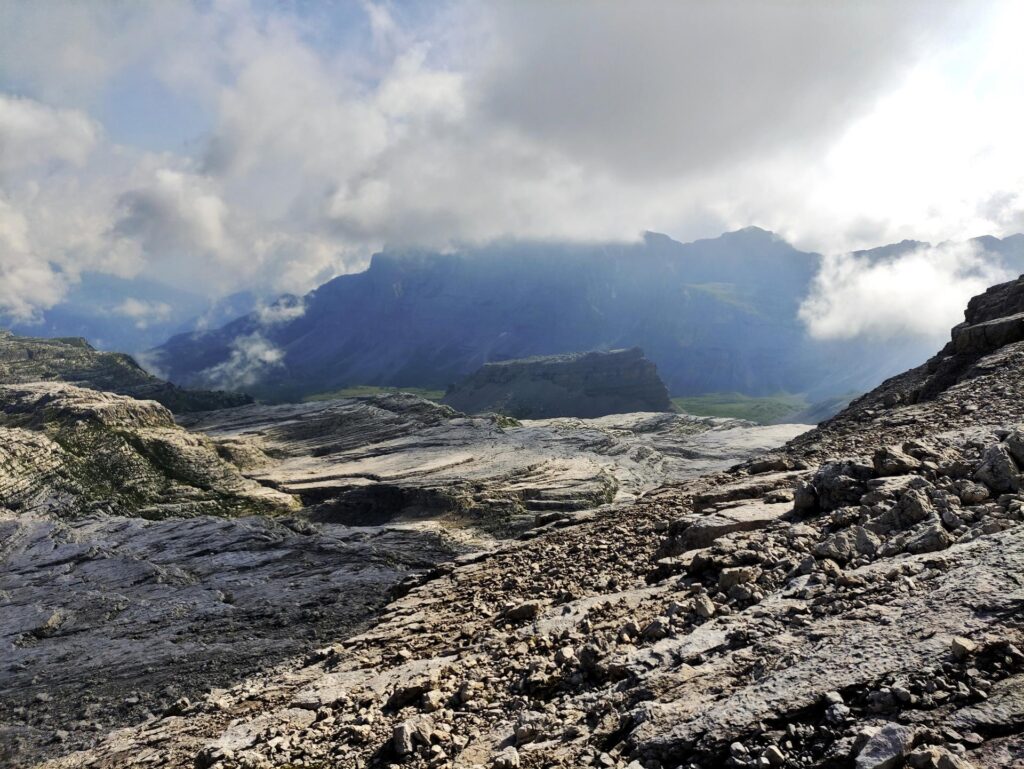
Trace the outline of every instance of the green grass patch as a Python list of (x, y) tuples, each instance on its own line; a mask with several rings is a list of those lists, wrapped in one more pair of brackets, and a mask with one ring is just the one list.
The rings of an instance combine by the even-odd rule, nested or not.
[(440, 401), (445, 394), (443, 390), (436, 390), (412, 387), (393, 387), (362, 385), (358, 385), (310, 395), (303, 398), (304, 402), (322, 401), (342, 398), (401, 393), (408, 393), (419, 396), (432, 401)]
[(697, 396), (677, 397), (672, 399), (673, 404), (681, 412), (697, 416), (708, 416), (744, 419), (761, 424), (769, 424), (785, 420), (789, 416), (807, 408), (808, 402), (804, 396), (781, 393), (773, 396), (757, 397), (749, 396), (738, 393), (714, 393)]

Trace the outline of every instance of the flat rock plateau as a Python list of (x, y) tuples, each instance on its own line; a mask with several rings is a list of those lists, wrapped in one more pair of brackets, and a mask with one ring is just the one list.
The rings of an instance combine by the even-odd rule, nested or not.
[(655, 366), (639, 348), (539, 357), (488, 363), (448, 390), (442, 402), (466, 413), (496, 412), (519, 418), (537, 418), (562, 416), (595, 417), (620, 413), (653, 411), (668, 412), (673, 410), (668, 390), (659, 377)]
[[(69, 767), (341, 767), (710, 769), (714, 767), (997, 768), (1024, 766), (1024, 277), (975, 297), (947, 346), (924, 365), (887, 381), (815, 429), (755, 427), (663, 414), (509, 423), (497, 417), (470, 417), (407, 395), (276, 407), (250, 406), (183, 417), (179, 425), (116, 399), (106, 407), (129, 456), (153, 468), (134, 510), (125, 497), (111, 510), (79, 515), (60, 485), (20, 493), (4, 520), (21, 533), (5, 537), (2, 618), (11, 663), (0, 680), (9, 763)], [(66, 408), (32, 406), (34, 395), (15, 390), (4, 407), (16, 469), (51, 439), (53, 461), (80, 461)], [(222, 643), (251, 658), (219, 684), (199, 669)], [(75, 591), (120, 602), (103, 613), (72, 597)], [(224, 463), (205, 475), (181, 469), (209, 455)], [(188, 656), (196, 671), (186, 683), (165, 672)], [(231, 549), (217, 532), (251, 527)], [(374, 544), (344, 537), (400, 536), (409, 540)], [(330, 560), (346, 547), (351, 559), (327, 576)], [(253, 517), (234, 513), (249, 498), (263, 510)], [(64, 692), (82, 676), (108, 682)], [(166, 445), (194, 448), (152, 451), (153, 429)], [(318, 625), (298, 607), (322, 612)], [(167, 506), (185, 499), (180, 516)], [(371, 590), (367, 569), (381, 576)]]
[[(463, 562), (506, 548), (517, 537), (536, 537), (633, 502), (671, 477), (694, 477), (774, 447), (807, 428), (800, 425), (761, 427), (742, 422), (653, 413), (624, 414), (593, 420), (568, 419), (521, 422), (497, 417), (470, 417), (418, 397), (404, 394), (280, 406), (247, 405), (175, 416), (161, 404), (103, 390), (116, 383), (118, 366), (136, 377), (134, 362), (69, 341), (29, 340), (5, 335), (7, 362), (0, 384), (0, 676), (0, 765), (24, 766), (99, 744), (110, 730), (189, 710), (261, 673), (294, 663), (319, 648), (368, 629), (391, 599)], [(191, 401), (191, 393), (177, 390), (179, 403)]]

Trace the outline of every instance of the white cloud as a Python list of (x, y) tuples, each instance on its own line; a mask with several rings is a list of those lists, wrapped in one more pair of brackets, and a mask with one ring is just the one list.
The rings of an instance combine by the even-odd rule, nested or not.
[(305, 314), (306, 308), (302, 299), (291, 299), (283, 298), (271, 304), (260, 303), (254, 311), (259, 322), (264, 327), (282, 324), (297, 319)]
[(884, 339), (907, 336), (940, 339), (948, 335), (948, 329), (963, 320), (963, 311), (969, 298), (991, 285), (1013, 277), (1009, 271), (1000, 266), (998, 258), (984, 252), (975, 243), (934, 245), (921, 244), (897, 255), (880, 257), (864, 254), (844, 254), (825, 258), (810, 295), (798, 313), (813, 337), (824, 339), (848, 339), (861, 336)]
[[(650, 228), (687, 240), (750, 224), (765, 226), (807, 248), (837, 253), (912, 236), (937, 241), (1008, 231), (1024, 225), (1024, 160), (1023, 55), (1015, 37), (1024, 14), (1016, 4), (913, 1), (848, 3), (663, 2), (558, 4), (451, 2), (416, 11), (402, 4), (366, 2), (343, 9), (363, 38), (323, 33), (322, 18), (305, 18), (289, 4), (256, 4), (243, 0), (141, 4), (11, 1), (0, 6), (0, 87), (28, 97), (0, 96), (1, 266), (25, 290), (0, 292), (0, 312), (30, 313), (55, 302), (83, 269), (150, 277), (216, 297), (240, 290), (301, 293), (334, 275), (363, 267), (370, 253), (386, 244), (434, 247), (499, 238), (631, 239)], [(202, 110), (205, 133), (197, 139), (192, 124), (175, 150), (156, 151), (120, 144), (117, 105), (158, 87)], [(847, 256), (826, 264), (828, 285), (859, 292), (882, 274), (874, 267), (854, 278)], [(905, 266), (958, 279), (960, 295), (988, 276), (922, 258)], [(812, 317), (839, 318), (831, 304)], [(838, 334), (826, 319), (814, 327)]]
[(29, 320), (35, 315), (38, 308), (49, 306), (58, 301), (63, 290), (62, 277), (53, 271), (49, 265), (34, 258), (30, 247), (27, 223), (22, 215), (0, 199), (0, 307), (6, 310), (8, 314), (19, 320)]
[(179, 254), (197, 253), (205, 258), (230, 255), (233, 250), (228, 242), (227, 225), (228, 207), (203, 177), (160, 167), (146, 185), (126, 191), (120, 198), (121, 214), (115, 226), (117, 234), (137, 240), (149, 254), (167, 259)]
[(957, 2), (752, 2), (745, 0), (662, 3), (526, 3), (502, 2), (494, 20), (496, 54), (485, 65), (480, 100), (485, 112), (584, 163), (610, 169), (623, 178), (662, 179), (706, 171), (796, 146), (818, 150), (903, 73), (906, 66), (947, 34), (965, 4)]
[(165, 302), (141, 300), (133, 297), (128, 297), (112, 309), (112, 313), (127, 317), (133, 320), (137, 328), (145, 329), (154, 321), (165, 321), (170, 318), (173, 308)]
[(284, 352), (258, 331), (232, 339), (230, 356), (221, 363), (201, 372), (200, 377), (214, 387), (220, 389), (235, 390), (244, 389), (262, 378), (270, 370), (283, 365)]
[(81, 166), (95, 146), (101, 132), (98, 125), (84, 114), (76, 110), (52, 108), (24, 98), (13, 98), (0, 94), (0, 175), (39, 166), (45, 166), (63, 162)]

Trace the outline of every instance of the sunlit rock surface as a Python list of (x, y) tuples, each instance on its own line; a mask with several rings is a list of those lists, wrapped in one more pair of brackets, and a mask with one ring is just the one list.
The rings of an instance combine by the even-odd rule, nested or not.
[(182, 417), (182, 423), (215, 439), (225, 455), (238, 454), (248, 476), (303, 499), (321, 519), (362, 524), (425, 517), (444, 517), (498, 532), (531, 526), (536, 513), (587, 511), (603, 504), (628, 502), (671, 479), (681, 479), (723, 467), (782, 443), (809, 428), (805, 425), (756, 426), (741, 421), (662, 413), (619, 414), (595, 419), (506, 420), (498, 417), (470, 417), (415, 396), (401, 394), (269, 407), (258, 405)]
[[(830, 421), (736, 467), (690, 479), (672, 477), (683, 452), (635, 429), (648, 417), (581, 428), (548, 423), (524, 425), (522, 437), (598, 430), (614, 453), (586, 450), (603, 462), (620, 456), (613, 447), (640, 445), (665, 457), (663, 485), (630, 502), (609, 504), (557, 527), (548, 523), (469, 562), (449, 565), (400, 593), (370, 627), (198, 703), (102, 738), (90, 750), (53, 760), (48, 767), (194, 766), (205, 767), (339, 766), (477, 769), (602, 766), (623, 769), (742, 767), (809, 767), (999, 769), (1024, 765), (1024, 398), (1024, 348), (1016, 318), (1023, 280), (990, 290), (968, 310), (967, 328), (927, 364), (886, 382)], [(355, 437), (346, 448), (283, 458), (308, 462), (363, 451), (362, 462), (394, 461)], [(270, 452), (288, 443), (268, 429), (252, 436)], [(382, 441), (385, 447), (415, 440), (399, 431)], [(243, 431), (237, 426), (220, 433), (236, 441)], [(434, 438), (424, 450), (449, 451)], [(638, 469), (634, 489), (647, 482)]]

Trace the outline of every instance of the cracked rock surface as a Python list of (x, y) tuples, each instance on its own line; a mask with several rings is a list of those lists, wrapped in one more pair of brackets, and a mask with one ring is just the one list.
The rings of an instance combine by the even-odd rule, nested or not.
[[(656, 414), (518, 424), (465, 416), (417, 397), (397, 396), (278, 407), (255, 406), (188, 416), (188, 431), (160, 404), (57, 381), (0, 384), (0, 730), (0, 765), (24, 766), (94, 745), (114, 728), (189, 713), (199, 702), (228, 705), (220, 696), (252, 675), (289, 667), (289, 661), (367, 628), (391, 598), (453, 568), (462, 554), (481, 557), (512, 534), (535, 538), (637, 497), (666, 476), (694, 476), (749, 456), (804, 430), (802, 426), (757, 427), (745, 423)], [(296, 724), (310, 720), (310, 710), (300, 708), (291, 716)]]
[(181, 423), (216, 440), (225, 456), (235, 456), (248, 477), (301, 498), (319, 519), (358, 525), (422, 518), (444, 518), (504, 535), (532, 527), (538, 515), (555, 519), (607, 504), (628, 502), (661, 485), (668, 478), (685, 478), (722, 468), (781, 443), (808, 429), (805, 425), (756, 426), (737, 420), (657, 413), (620, 414), (593, 419), (506, 420), (499, 417), (470, 417), (415, 396), (403, 394), (277, 406), (254, 405), (181, 417)]
[(925, 365), (887, 382), (817, 429), (740, 466), (690, 479), (671, 478), (636, 501), (615, 504), (445, 567), (392, 601), (368, 629), (128, 729), (109, 734), (91, 749), (51, 760), (46, 767), (180, 766), (185, 767), (609, 767), (655, 769), (730, 767), (992, 767), (1024, 766), (1024, 399), (1024, 327), (1013, 318), (1024, 306), (1024, 279), (991, 290), (973, 302), (949, 346)]

